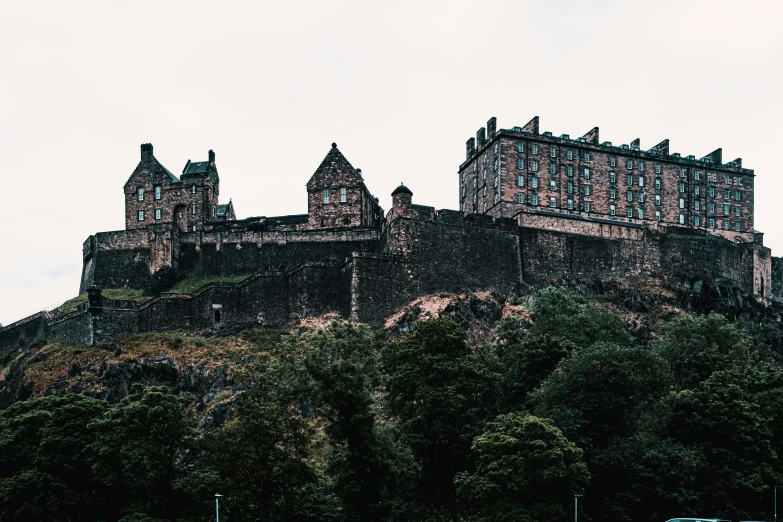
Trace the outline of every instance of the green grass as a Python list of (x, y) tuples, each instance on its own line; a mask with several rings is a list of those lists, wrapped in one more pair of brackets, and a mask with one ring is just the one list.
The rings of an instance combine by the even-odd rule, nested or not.
[(221, 277), (201, 277), (187, 278), (180, 281), (167, 291), (168, 292), (183, 294), (190, 294), (208, 284), (214, 282), (238, 282), (247, 278), (249, 276), (223, 276)]
[[(143, 291), (135, 289), (102, 289), (102, 297), (110, 299), (135, 299), (138, 301), (144, 301), (150, 298), (142, 296)], [(87, 302), (88, 294), (84, 293), (67, 301), (60, 306), (60, 311), (65, 314), (75, 311), (78, 305)]]

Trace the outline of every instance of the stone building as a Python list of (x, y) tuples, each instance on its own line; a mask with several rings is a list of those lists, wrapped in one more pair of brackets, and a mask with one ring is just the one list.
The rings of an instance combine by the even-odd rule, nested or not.
[(669, 141), (665, 140), (650, 148), (642, 149), (639, 138), (619, 146), (600, 141), (598, 126), (574, 140), (567, 134), (556, 136), (549, 132), (540, 132), (538, 116), (520, 128), (498, 129), (494, 116), (466, 144), (466, 159), (459, 168), (460, 207), (464, 215), (476, 213), (500, 217), (512, 217), (525, 224), (576, 232), (592, 230), (595, 223), (635, 223), (659, 230), (674, 227), (705, 231), (733, 240), (752, 242), (754, 237), (754, 171), (743, 168), (740, 158), (723, 164), (721, 148), (699, 158), (670, 152)]

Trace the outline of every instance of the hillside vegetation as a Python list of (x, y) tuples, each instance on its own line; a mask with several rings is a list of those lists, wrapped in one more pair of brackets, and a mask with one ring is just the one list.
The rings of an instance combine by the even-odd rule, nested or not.
[(488, 294), (440, 295), (417, 299), (376, 328), (344, 322), (335, 316), (309, 319), (284, 330), (251, 326), (235, 331), (187, 331), (140, 335), (100, 347), (78, 347), (43, 341), (27, 352), (15, 354), (0, 375), (0, 521), (214, 521), (214, 493), (221, 493), (221, 521), (560, 521), (572, 518), (574, 494), (580, 494), (580, 521), (661, 521), (678, 516), (718, 516), (735, 520), (762, 520), (771, 518), (772, 486), (783, 483), (783, 349), (779, 316), (774, 310), (712, 306), (725, 314), (714, 313), (698, 297), (687, 306), (664, 281), (613, 282), (596, 298), (553, 286), (515, 299)]

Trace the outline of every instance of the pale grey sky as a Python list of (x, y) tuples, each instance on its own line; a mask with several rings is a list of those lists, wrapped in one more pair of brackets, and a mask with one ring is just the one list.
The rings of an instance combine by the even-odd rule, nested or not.
[(523, 124), (538, 114), (543, 130), (579, 136), (597, 124), (603, 140), (626, 144), (639, 136), (645, 148), (669, 137), (672, 152), (701, 156), (721, 146), (726, 161), (739, 157), (756, 172), (756, 225), (775, 255), (783, 255), (783, 232), (778, 211), (783, 184), (775, 159), (781, 152), (783, 38), (779, 25), (783, 7), (776, 1), (590, 1), (394, 1), (231, 2), (179, 1), (88, 2), (74, 1), (0, 2), (0, 154), (3, 166), (0, 212), (0, 323), (6, 324), (78, 293), (82, 242), (94, 232), (123, 229), (123, 185), (139, 160), (139, 143), (153, 142), (157, 159), (177, 174), (188, 159), (205, 161), (209, 148), (215, 149), (221, 180), (221, 199), (233, 198), (238, 217), (306, 213), (306, 182), (334, 140), (354, 166), (361, 167), (368, 186), (388, 210), (391, 190), (402, 181), (413, 190), (416, 203), (457, 209), (457, 166), (463, 161), (465, 141), (493, 115), (502, 129)]

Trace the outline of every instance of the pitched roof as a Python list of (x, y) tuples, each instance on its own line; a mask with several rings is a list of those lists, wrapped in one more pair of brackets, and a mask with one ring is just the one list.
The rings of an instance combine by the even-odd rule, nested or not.
[(124, 185), (126, 187), (143, 166), (149, 167), (153, 175), (160, 174), (161, 172), (169, 176), (172, 183), (181, 183), (180, 179), (172, 173), (153, 156), (149, 159), (140, 161)]
[(319, 166), (311, 177), (307, 184), (309, 186), (320, 176), (335, 172), (355, 177), (357, 181), (364, 183), (360, 171), (354, 168), (337, 147), (336, 143), (332, 143), (331, 148)]
[(189, 159), (186, 165), (183, 170), (183, 174), (197, 174), (206, 173), (209, 163), (208, 161), (196, 162), (191, 162)]

